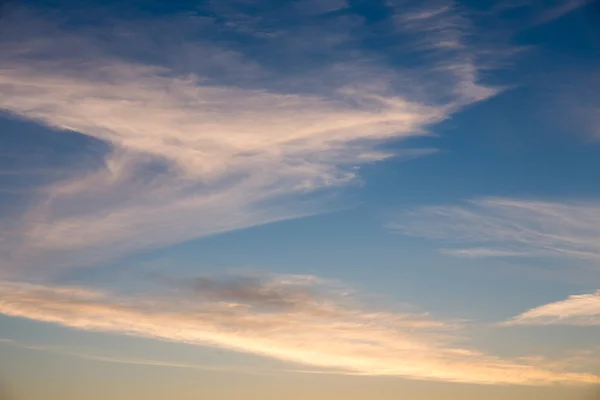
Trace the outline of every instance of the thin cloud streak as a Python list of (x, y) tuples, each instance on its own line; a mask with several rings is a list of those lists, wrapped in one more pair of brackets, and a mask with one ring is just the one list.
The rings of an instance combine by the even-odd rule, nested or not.
[(234, 365), (207, 365), (179, 362), (140, 358), (101, 355), (93, 354), (92, 349), (84, 350), (66, 346), (44, 345), (28, 344), (9, 339), (4, 339), (0, 338), (0, 343), (4, 343), (17, 348), (42, 351), (94, 361), (121, 364), (127, 364), (144, 366), (188, 369), (214, 372), (235, 373), (254, 375), (268, 375), (270, 376), (287, 372), (296, 372), (294, 371), (272, 370), (262, 369), (254, 366)]
[(590, 326), (600, 326), (600, 291), (591, 294), (575, 295), (570, 296), (566, 299), (534, 308), (519, 315), (503, 323), (504, 326), (527, 325), (567, 325)]
[(436, 206), (420, 208), (400, 215), (390, 224), (391, 228), (408, 235), (439, 240), (469, 247), (445, 248), (443, 253), (466, 257), (547, 256), (576, 258), (586, 260), (600, 260), (600, 206), (594, 203), (574, 202), (563, 203), (505, 198), (485, 198), (470, 201), (464, 206)]
[[(472, 32), (471, 21), (460, 12), (459, 8), (455, 2), (440, 2), (436, 1), (419, 3), (418, 7), (408, 7), (405, 1), (390, 1), (391, 5), (397, 9), (394, 20), (399, 31), (418, 33), (418, 38), (415, 44), (416, 48), (432, 52), (435, 56), (439, 57), (438, 65), (430, 72), (434, 76), (441, 73), (447, 75), (447, 79), (455, 83), (448, 87), (451, 91), (450, 96), (457, 99), (457, 103), (468, 104), (489, 98), (497, 94), (501, 89), (481, 84), (478, 80), (479, 69), (484, 63), (480, 59), (480, 53), (483, 49), (477, 47), (468, 41), (468, 37)], [(485, 50), (489, 54), (494, 52), (489, 49)]]
[(333, 289), (319, 280), (293, 276), (267, 276), (251, 279), (230, 278), (226, 280), (202, 279), (200, 284), (170, 286), (168, 290), (127, 296), (117, 293), (77, 287), (53, 287), (14, 282), (2, 282), (0, 293), (0, 312), (7, 315), (54, 323), (82, 330), (118, 333), (198, 345), (219, 347), (349, 374), (398, 376), (408, 378), (486, 384), (513, 384), (544, 385), (557, 382), (570, 383), (598, 383), (598, 377), (590, 374), (545, 370), (522, 363), (503, 359), (455, 345), (458, 340), (455, 335), (456, 324), (434, 321), (428, 315), (367, 310), (346, 292)]
[[(590, 268), (598, 268), (595, 264), (600, 258), (600, 207), (595, 203), (573, 202), (563, 203), (501, 198), (488, 198), (470, 201), (466, 206), (445, 206), (425, 207), (403, 214), (391, 224), (391, 228), (410, 235), (468, 245), (472, 247), (445, 248), (442, 252), (453, 256), (473, 258), (489, 257), (560, 257), (592, 261)], [(592, 294), (571, 296), (564, 300), (534, 308), (515, 317), (500, 325), (600, 325), (600, 291)]]
[(577, 9), (592, 3), (592, 0), (562, 0), (557, 2), (553, 7), (549, 7), (541, 12), (535, 20), (535, 24), (541, 24), (550, 22), (560, 18), (571, 12), (575, 11)]

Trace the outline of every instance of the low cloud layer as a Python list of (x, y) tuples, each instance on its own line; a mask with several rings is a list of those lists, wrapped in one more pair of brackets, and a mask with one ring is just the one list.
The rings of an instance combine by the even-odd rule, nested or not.
[(199, 345), (220, 347), (348, 374), (383, 375), (420, 379), (487, 384), (514, 384), (543, 385), (556, 382), (573, 383), (597, 383), (599, 378), (590, 374), (544, 369), (516, 361), (506, 360), (467, 348), (459, 342), (456, 323), (437, 321), (427, 315), (421, 314), (369, 310), (346, 291), (336, 289), (319, 279), (303, 276), (254, 276), (256, 277), (200, 278), (147, 293), (125, 294), (74, 287), (43, 286), (14, 282), (3, 282), (0, 287), (0, 312), (7, 315), (54, 323), (82, 330), (118, 333)]

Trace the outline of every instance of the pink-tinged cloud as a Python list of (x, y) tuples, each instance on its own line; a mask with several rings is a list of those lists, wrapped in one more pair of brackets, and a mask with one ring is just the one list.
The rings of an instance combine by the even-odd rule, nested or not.
[[(357, 167), (396, 155), (378, 149), (381, 142), (425, 135), (430, 125), (438, 123), (466, 105), (492, 96), (498, 91), (479, 82), (478, 69), (469, 56), (470, 49), (442, 50), (458, 52), (441, 66), (436, 61), (415, 70), (397, 69), (374, 64), (368, 55), (353, 55), (349, 60), (325, 60), (313, 73), (285, 76), (270, 84), (276, 73), (232, 50), (197, 40), (187, 46), (179, 25), (192, 25), (188, 29), (218, 29), (206, 20), (160, 20), (161, 27), (181, 40), (171, 48), (156, 48), (157, 53), (174, 52), (173, 59), (186, 59), (189, 48), (200, 60), (191, 74), (181, 73), (181, 65), (149, 65), (113, 52), (110, 48), (141, 47), (133, 38), (144, 38), (144, 45), (153, 48), (155, 36), (148, 28), (158, 21), (122, 21), (122, 30), (139, 33), (135, 35), (97, 38), (95, 30), (74, 31), (53, 20), (37, 19), (34, 12), (19, 9), (6, 17), (3, 29), (11, 34), (1, 38), (0, 71), (0, 109), (54, 129), (57, 136), (68, 130), (99, 140), (110, 149), (95, 167), (43, 186), (31, 208), (4, 227), (6, 241), (0, 247), (8, 255), (1, 270), (91, 264), (110, 255), (114, 257), (218, 233), (329, 210), (335, 207), (318, 203), (300, 204), (296, 199), (317, 190), (346, 185), (357, 180)], [(279, 32), (286, 51), (299, 53), (318, 44), (333, 52), (337, 44), (313, 38), (324, 30), (342, 42), (352, 35), (355, 22), (342, 17), (333, 24), (314, 27), (315, 32)], [(456, 31), (456, 10), (449, 10), (435, 20), (452, 19), (447, 28)], [(424, 26), (408, 28), (403, 34), (418, 37)], [(463, 28), (452, 40), (465, 40)], [(435, 46), (425, 51), (437, 54), (441, 50)], [(36, 27), (36, 31), (20, 29), (24, 25)], [(417, 149), (410, 155), (431, 153)]]

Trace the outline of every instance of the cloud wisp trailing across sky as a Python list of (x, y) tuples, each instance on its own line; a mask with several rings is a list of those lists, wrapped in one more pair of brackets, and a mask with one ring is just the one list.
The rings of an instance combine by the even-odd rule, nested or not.
[(457, 245), (443, 251), (448, 254), (466, 257), (531, 256), (539, 256), (568, 257), (594, 261), (600, 260), (600, 206), (594, 203), (574, 202), (555, 202), (501, 198), (484, 198), (470, 201), (462, 206), (435, 206), (419, 208), (403, 214), (390, 224), (391, 228), (410, 235), (438, 240)]
[(600, 326), (600, 291), (591, 294), (575, 295), (570, 296), (566, 299), (534, 308), (523, 313), (502, 324), (506, 326), (527, 325), (568, 325), (591, 326)]
[(438, 321), (425, 314), (373, 311), (364, 306), (346, 290), (333, 287), (329, 283), (311, 276), (231, 276), (223, 278), (206, 277), (186, 280), (157, 291), (125, 294), (74, 287), (53, 287), (15, 282), (2, 282), (0, 294), (0, 310), (3, 314), (59, 324), (77, 329), (125, 334), (198, 345), (209, 345), (273, 358), (312, 367), (331, 369), (336, 373), (396, 376), (409, 378), (485, 384), (511, 384), (544, 385), (555, 382), (572, 383), (595, 383), (600, 378), (589, 374), (539, 368), (516, 361), (506, 360), (467, 348), (462, 344), (456, 331), (460, 327), (458, 323)]
[[(438, 240), (444, 243), (451, 243), (458, 246), (441, 250), (446, 254), (461, 257), (477, 258), (488, 257), (524, 257), (578, 259), (589, 264), (589, 268), (595, 270), (600, 259), (600, 206), (594, 203), (572, 202), (552, 202), (502, 198), (485, 198), (471, 201), (461, 206), (439, 206), (425, 207), (403, 214), (390, 227), (406, 234)], [(600, 292), (589, 294), (575, 295), (563, 300), (531, 309), (502, 324), (506, 326), (525, 325), (600, 325)]]
[[(323, 205), (297, 203), (298, 196), (356, 181), (356, 167), (393, 156), (378, 149), (380, 142), (423, 135), (431, 125), (441, 121), (465, 105), (491, 97), (498, 91), (478, 82), (478, 64), (468, 56), (471, 51), (458, 23), (458, 10), (438, 5), (429, 13), (412, 18), (409, 29), (393, 33), (407, 42), (427, 29), (429, 18), (440, 24), (448, 18), (447, 31), (453, 33), (454, 46), (429, 45), (419, 51), (438, 56), (416, 68), (394, 68), (377, 56), (359, 50), (350, 55), (338, 47), (358, 40), (351, 35), (361, 27), (361, 19), (339, 16), (325, 22), (321, 15), (305, 28), (281, 29), (264, 36), (259, 20), (242, 19), (236, 10), (215, 10), (233, 21), (226, 28), (260, 42), (263, 50), (295, 52), (320, 51), (331, 55), (331, 59), (307, 67), (309, 71), (282, 73), (241, 50), (198, 41), (188, 46), (163, 46), (170, 56), (150, 64), (124, 55), (124, 48), (155, 48), (151, 34), (139, 44), (135, 39), (147, 34), (148, 20), (112, 27), (116, 37), (99, 37), (95, 29), (66, 28), (59, 23), (40, 22), (30, 10), (16, 10), (5, 19), (0, 66), (1, 109), (61, 132), (78, 132), (108, 145), (101, 167), (43, 186), (32, 208), (12, 222), (6, 248), (12, 250), (9, 264), (21, 266), (54, 265), (73, 266), (105, 257), (109, 247), (113, 256), (159, 247), (207, 235), (319, 212)], [(174, 18), (161, 24), (181, 42), (186, 42), (178, 26), (206, 35), (223, 28), (210, 18)], [(324, 30), (337, 40), (306, 44)], [(190, 57), (200, 61), (195, 71), (188, 67)], [(23, 31), (21, 27), (28, 24), (39, 29)], [(271, 73), (272, 81), (263, 79)]]
[[(88, 246), (114, 246), (126, 239), (133, 245), (166, 244), (204, 235), (292, 216), (301, 212), (274, 208), (268, 213), (260, 203), (275, 198), (347, 182), (353, 174), (338, 168), (344, 164), (377, 160), (385, 156), (361, 146), (347, 145), (353, 141), (411, 134), (425, 120), (437, 118), (436, 111), (397, 99), (371, 97), (378, 109), (373, 111), (352, 110), (342, 104), (309, 97), (272, 94), (226, 88), (197, 87), (195, 82), (176, 78), (161, 78), (154, 73), (125, 66), (110, 66), (102, 71), (114, 81), (107, 84), (73, 82), (71, 78), (50, 78), (35, 85), (40, 94), (34, 98), (20, 98), (17, 90), (7, 106), (29, 110), (25, 113), (61, 128), (82, 131), (113, 143), (116, 149), (106, 158), (106, 167), (92, 174), (50, 187), (46, 199), (30, 214), (36, 225), (25, 230), (26, 237), (40, 249), (76, 250)], [(144, 177), (143, 169), (153, 167), (162, 171), (149, 178)], [(67, 204), (77, 204), (80, 209), (76, 214), (67, 209)], [(159, 227), (156, 238), (149, 236), (149, 227)], [(21, 90), (27, 91), (29, 77), (23, 76)], [(4, 83), (13, 86), (17, 76), (13, 76)], [(91, 90), (98, 98), (86, 97)]]
[(0, 344), (7, 345), (12, 347), (36, 351), (41, 351), (94, 361), (98, 361), (108, 363), (136, 365), (153, 367), (176, 368), (215, 372), (257, 375), (267, 375), (271, 376), (292, 371), (261, 369), (255, 366), (229, 365), (212, 365), (171, 361), (159, 359), (153, 359), (134, 357), (128, 357), (115, 355), (99, 354), (97, 349), (68, 346), (62, 346), (31, 344), (10, 339), (0, 338)]

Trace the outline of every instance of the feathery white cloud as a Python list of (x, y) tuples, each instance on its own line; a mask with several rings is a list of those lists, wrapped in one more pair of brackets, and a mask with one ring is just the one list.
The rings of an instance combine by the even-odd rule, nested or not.
[(394, 229), (410, 235), (441, 240), (445, 242), (470, 246), (445, 249), (445, 253), (469, 257), (509, 256), (558, 256), (594, 260), (600, 259), (600, 206), (593, 203), (575, 202), (566, 202), (562, 203), (504, 198), (485, 198), (468, 202), (465, 206), (434, 206), (420, 208), (401, 215), (389, 225)]
[(223, 279), (202, 278), (150, 293), (124, 294), (76, 287), (43, 286), (16, 282), (0, 283), (0, 312), (7, 315), (60, 324), (77, 329), (125, 334), (200, 345), (220, 347), (314, 367), (327, 368), (338, 373), (397, 376), (406, 378), (490, 384), (516, 384), (543, 385), (556, 382), (571, 383), (597, 383), (599, 378), (591, 374), (544, 369), (511, 360), (506, 360), (456, 345), (455, 324), (437, 321), (424, 314), (375, 311), (364, 307), (346, 291), (334, 290), (327, 283), (312, 277), (277, 276)]
[(523, 313), (505, 322), (504, 325), (569, 325), (592, 326), (600, 326), (600, 291), (591, 294), (575, 295), (570, 296), (566, 299), (534, 308)]
[[(110, 146), (102, 168), (45, 186), (35, 206), (11, 226), (3, 249), (10, 255), (8, 264), (22, 267), (43, 265), (73, 266), (144, 249), (158, 247), (208, 235), (322, 211), (322, 206), (295, 203), (299, 195), (353, 182), (358, 166), (392, 156), (376, 148), (382, 141), (423, 135), (430, 126), (466, 104), (492, 96), (496, 91), (477, 82), (477, 67), (450, 59), (441, 69), (437, 61), (412, 71), (387, 68), (360, 54), (349, 59), (341, 59), (347, 52), (335, 51), (339, 40), (347, 41), (352, 29), (345, 19), (331, 23), (309, 25), (313, 31), (335, 31), (336, 42), (319, 41), (333, 57), (312, 70), (328, 78), (311, 81), (305, 73), (285, 77), (273, 71), (274, 81), (287, 84), (265, 84), (264, 74), (266, 67), (238, 52), (200, 41), (192, 43), (199, 67), (192, 73), (183, 74), (178, 65), (157, 67), (123, 57), (126, 41), (138, 53), (138, 47), (154, 49), (145, 38), (139, 47), (132, 38), (140, 37), (148, 23), (130, 23), (142, 32), (116, 25), (117, 37), (96, 37), (98, 29), (73, 31), (36, 18), (33, 31), (20, 29), (31, 15), (17, 12), (5, 21), (0, 66), (0, 109), (56, 129), (55, 135), (70, 130), (99, 140)], [(297, 41), (314, 33), (302, 29), (288, 34), (281, 32), (266, 40), (277, 48), (303, 53), (309, 50)], [(413, 87), (437, 80), (444, 95), (414, 96), (415, 90), (398, 91), (399, 83), (409, 81)], [(171, 22), (188, 27), (194, 21), (205, 30), (217, 29), (212, 21), (194, 19)], [(249, 21), (241, 32), (239, 24), (232, 24), (238, 34), (260, 29), (260, 21)], [(172, 50), (161, 41), (166, 53), (183, 50), (179, 44)], [(420, 74), (435, 69), (436, 79)], [(168, 22), (160, 21), (165, 31), (169, 29)], [(232, 62), (242, 67), (230, 69)], [(312, 91), (297, 91), (304, 86)]]
[[(38, 249), (75, 250), (87, 247), (113, 246), (117, 252), (126, 239), (129, 247), (167, 244), (209, 234), (295, 216), (304, 212), (277, 206), (266, 207), (263, 202), (351, 181), (355, 175), (348, 166), (382, 159), (388, 156), (371, 150), (374, 140), (405, 137), (421, 133), (422, 126), (440, 119), (443, 113), (437, 108), (412, 103), (403, 99), (353, 91), (350, 101), (337, 101), (308, 96), (271, 94), (267, 92), (201, 85), (197, 80), (161, 76), (159, 72), (148, 68), (118, 65), (102, 66), (87, 65), (88, 70), (107, 76), (107, 81), (98, 82), (92, 77), (80, 78), (65, 71), (58, 76), (44, 70), (33, 71), (22, 65), (4, 69), (0, 78), (3, 96), (0, 107), (60, 129), (77, 131), (108, 142), (115, 148), (107, 157), (105, 169), (49, 187), (44, 200), (27, 217), (34, 225), (26, 226), (22, 234), (30, 245)], [(348, 103), (359, 100), (370, 104), (364, 107), (354, 107)]]
[[(391, 227), (406, 234), (433, 239), (466, 247), (444, 248), (443, 253), (461, 257), (563, 257), (597, 262), (600, 258), (600, 206), (594, 203), (574, 202), (550, 202), (502, 198), (486, 198), (470, 201), (466, 206), (439, 206), (425, 207), (403, 214), (392, 223)], [(600, 292), (593, 294), (571, 296), (565, 300), (532, 309), (504, 323), (506, 325), (548, 325), (557, 324), (580, 325), (600, 325)], [(591, 268), (597, 267), (592, 263)]]

